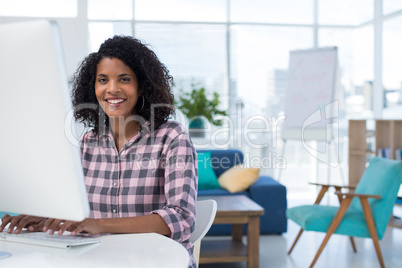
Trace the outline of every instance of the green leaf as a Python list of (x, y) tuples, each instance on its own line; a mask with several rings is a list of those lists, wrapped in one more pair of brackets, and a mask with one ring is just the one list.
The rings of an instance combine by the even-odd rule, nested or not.
[(203, 116), (210, 122), (215, 125), (220, 126), (223, 124), (223, 120), (216, 120), (213, 118), (217, 115), (227, 116), (226, 111), (218, 109), (219, 103), (220, 105), (219, 94), (216, 92), (213, 93), (213, 99), (208, 99), (206, 95), (206, 91), (204, 87), (197, 88), (195, 84), (191, 84), (193, 88), (191, 92), (185, 92), (180, 91), (178, 101), (175, 102), (176, 107), (182, 111), (190, 120), (195, 117), (199, 116)]

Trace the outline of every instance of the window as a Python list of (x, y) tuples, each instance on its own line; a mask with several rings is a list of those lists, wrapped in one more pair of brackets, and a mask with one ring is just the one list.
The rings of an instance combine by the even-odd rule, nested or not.
[(335, 1), (331, 0), (318, 0), (318, 20), (319, 24), (334, 25), (358, 25), (365, 22), (373, 19), (374, 13), (374, 0), (339, 0)]
[(21, 17), (77, 17), (77, 0), (38, 0), (34, 1), (30, 0), (0, 0), (0, 16)]
[(131, 22), (126, 22), (122, 21), (122, 22), (117, 21), (115, 22), (93, 22), (89, 23), (89, 43), (91, 51), (98, 51), (100, 45), (107, 39), (115, 35), (121, 35), (132, 36), (133, 32), (133, 27)]
[(201, 1), (197, 0), (168, 0), (170, 1), (162, 0), (135, 0), (135, 18), (138, 20), (170, 21), (189, 21), (212, 22), (225, 22), (227, 17), (226, 6), (226, 0), (205, 0)]
[(383, 14), (386, 15), (387, 15), (394, 12), (401, 11), (402, 9), (402, 1), (398, 0), (383, 0)]
[(156, 52), (159, 58), (167, 67), (174, 78), (176, 88), (189, 91), (191, 87), (191, 83), (198, 83), (204, 86), (208, 92), (217, 91), (223, 99), (224, 104), (227, 104), (227, 87), (225, 86), (226, 68), (226, 41), (225, 26), (197, 24), (199, 25), (179, 24), (147, 24), (137, 23), (135, 28), (136, 38), (142, 39), (147, 43), (151, 44), (151, 48)]
[(321, 28), (319, 31), (319, 46), (338, 46), (338, 54), (341, 88), (340, 104), (342, 105), (341, 109), (345, 111), (350, 117), (361, 117), (363, 111), (367, 111), (367, 116), (372, 116), (372, 90), (373, 74), (373, 56), (374, 52), (373, 47), (373, 32), (372, 27), (366, 27), (362, 28)]
[(250, 115), (258, 113), (263, 114), (267, 116), (276, 115), (283, 110), (286, 85), (279, 86), (278, 84), (274, 85), (271, 80), (283, 81), (286, 77), (286, 70), (288, 66), (290, 50), (312, 48), (313, 34), (311, 27), (285, 27), (263, 26), (236, 26), (232, 26), (231, 33), (231, 56), (233, 60), (231, 68), (231, 80), (236, 85), (238, 97), (242, 100), (244, 106), (243, 110)]
[[(241, 147), (241, 150), (252, 158), (257, 157), (264, 157), (269, 163), (264, 164), (268, 172), (275, 172), (276, 162), (275, 150), (281, 151), (280, 133), (271, 133), (270, 122), (273, 118), (279, 118), (284, 111), (284, 103), (286, 91), (287, 70), (289, 61), (289, 50), (312, 48), (313, 44), (313, 30), (309, 27), (266, 26), (236, 25), (231, 27), (231, 75), (230, 79), (232, 86), (236, 88), (237, 96), (242, 108), (237, 110), (238, 131), (242, 134), (237, 138), (236, 145)], [(286, 159), (288, 167), (295, 163), (295, 159), (287, 154)], [(290, 150), (299, 150), (290, 145)]]
[(402, 118), (401, 108), (402, 110), (402, 67), (401, 63), (402, 61), (401, 49), (402, 39), (402, 17), (400, 16), (388, 20), (384, 22), (383, 33), (383, 82), (385, 99), (384, 104), (385, 108), (384, 115), (389, 118)]
[(286, 23), (313, 24), (313, 0), (283, 0), (279, 1), (275, 0), (250, 0), (246, 1), (240, 0), (231, 0), (231, 12), (230, 17), (232, 22), (253, 22), (276, 23)]
[(88, 19), (93, 20), (131, 20), (133, 11), (132, 0), (112, 0), (114, 1), (106, 0), (88, 0)]

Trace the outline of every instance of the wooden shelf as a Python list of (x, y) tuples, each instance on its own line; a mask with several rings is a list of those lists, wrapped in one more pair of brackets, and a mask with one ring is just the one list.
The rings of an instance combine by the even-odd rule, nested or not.
[(390, 148), (391, 153), (390, 158), (395, 160), (395, 149), (402, 149), (402, 120), (376, 120), (375, 140), (376, 144), (376, 153), (381, 148)]
[(351, 150), (350, 152), (349, 150), (349, 155), (363, 155), (365, 156), (375, 154), (375, 153), (369, 150), (364, 151), (356, 150)]
[(349, 120), (349, 180), (348, 185), (357, 185), (364, 171), (367, 160), (367, 152), (369, 151), (367, 147), (366, 134), (367, 131), (366, 126), (366, 120)]
[(389, 226), (398, 228), (402, 228), (402, 220), (396, 217), (392, 216), (388, 224)]
[(238, 262), (245, 262), (248, 260), (247, 255), (247, 246), (241, 242), (237, 242), (232, 240), (203, 240), (201, 244), (200, 262), (201, 264), (208, 263), (215, 263)]

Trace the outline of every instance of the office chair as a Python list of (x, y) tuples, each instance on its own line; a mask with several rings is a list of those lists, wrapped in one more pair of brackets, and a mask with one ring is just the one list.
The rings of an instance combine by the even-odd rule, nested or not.
[(385, 267), (379, 243), (383, 236), (391, 216), (400, 185), (402, 181), (402, 162), (383, 158), (376, 157), (371, 160), (354, 192), (344, 193), (340, 191), (341, 186), (336, 186), (336, 193), (341, 203), (339, 207), (318, 205), (321, 199), (330, 185), (324, 185), (314, 205), (307, 205), (294, 207), (287, 210), (287, 217), (302, 227), (288, 253), (291, 253), (304, 230), (308, 231), (325, 232), (326, 235), (310, 266), (313, 267), (332, 234), (337, 234), (349, 236), (353, 249), (356, 253), (356, 249), (353, 237), (372, 238), (381, 267)]
[(215, 200), (210, 199), (208, 200), (196, 201), (196, 218), (195, 229), (190, 237), (190, 241), (193, 245), (193, 252), (198, 268), (199, 262), (199, 256), (200, 252), (201, 240), (206, 234), (210, 228), (215, 218), (216, 213), (217, 209), (217, 204)]

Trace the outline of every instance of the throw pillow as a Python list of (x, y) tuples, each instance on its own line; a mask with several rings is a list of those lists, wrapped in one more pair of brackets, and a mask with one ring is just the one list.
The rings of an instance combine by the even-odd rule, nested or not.
[(259, 176), (260, 168), (246, 168), (242, 165), (238, 165), (229, 169), (222, 174), (218, 179), (220, 186), (225, 189), (232, 193), (243, 191), (247, 190), (252, 184), (256, 182)]
[(218, 189), (221, 188), (217, 180), (217, 177), (212, 167), (211, 163), (211, 159), (212, 157), (210, 152), (199, 152), (197, 153), (198, 157), (198, 190), (214, 189)]

